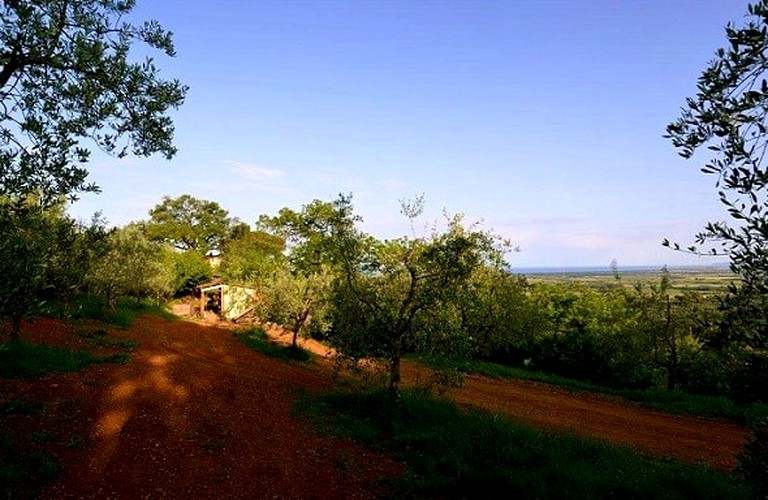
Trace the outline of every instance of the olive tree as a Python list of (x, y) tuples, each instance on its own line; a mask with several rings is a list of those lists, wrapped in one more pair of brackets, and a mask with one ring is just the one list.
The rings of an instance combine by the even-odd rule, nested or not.
[[(664, 373), (668, 390), (673, 390), (683, 383), (705, 348), (705, 343), (712, 335), (711, 330), (716, 316), (706, 297), (701, 294), (689, 291), (674, 292), (666, 266), (658, 283), (651, 283), (648, 287), (638, 283), (630, 296), (630, 307), (635, 307), (639, 314), (637, 329), (629, 334), (638, 335), (649, 343), (644, 350), (652, 354), (650, 362)], [(642, 356), (635, 358), (640, 362)]]
[(0, 195), (23, 196), (31, 192), (41, 193), (44, 203), (55, 203), (59, 196), (65, 195), (74, 198), (78, 192), (99, 190), (87, 181), (86, 163), (94, 146), (105, 152), (121, 157), (130, 153), (145, 156), (158, 152), (169, 158), (177, 152), (172, 143), (174, 128), (168, 112), (182, 104), (187, 88), (178, 81), (161, 79), (153, 57), (140, 58), (133, 48), (136, 43), (143, 44), (171, 56), (175, 55), (171, 34), (153, 20), (134, 25), (127, 19), (135, 4), (133, 0), (14, 0), (0, 3)]
[(281, 324), (293, 332), (292, 342), (296, 347), (298, 336), (310, 330), (324, 331), (329, 328), (329, 297), (333, 280), (341, 270), (341, 254), (346, 251), (341, 243), (353, 233), (354, 223), (360, 219), (352, 212), (351, 197), (343, 195), (332, 202), (314, 200), (297, 211), (286, 207), (280, 210), (276, 216), (261, 215), (258, 222), (261, 245), (276, 242), (288, 247), (287, 259), (273, 259), (268, 272), (261, 275), (254, 286), (260, 290), (261, 298), (259, 309), (264, 318)]
[[(342, 264), (342, 275), (334, 282), (331, 345), (343, 354), (355, 360), (366, 358), (382, 361), (387, 367), (390, 398), (396, 400), (399, 393), (402, 357), (407, 351), (422, 354), (442, 348), (450, 349), (456, 354), (468, 354), (469, 350), (463, 347), (467, 339), (458, 328), (456, 298), (475, 270), (486, 265), (504, 266), (503, 256), (496, 237), (473, 226), (466, 227), (461, 216), (449, 218), (445, 231), (436, 229), (427, 237), (408, 237), (382, 242), (369, 237), (350, 227), (336, 232), (334, 239)], [(413, 202), (402, 202), (403, 213), (411, 220), (420, 215), (424, 200), (418, 199)], [(351, 213), (351, 206), (347, 199), (341, 207)]]
[(103, 295), (109, 308), (114, 309), (116, 299), (122, 296), (130, 296), (140, 300), (147, 297), (159, 298), (168, 295), (174, 291), (173, 250), (168, 246), (148, 240), (138, 225), (129, 225), (114, 230), (110, 233), (106, 250), (93, 263), (88, 274), (89, 287)]
[(360, 217), (354, 214), (351, 203), (351, 195), (341, 195), (332, 202), (314, 200), (297, 211), (286, 207), (280, 210), (276, 216), (261, 215), (257, 226), (262, 230), (282, 237), (289, 250), (289, 259), (295, 272), (311, 273), (325, 265), (338, 268), (341, 261), (339, 244), (345, 241), (346, 236), (353, 233), (354, 224), (360, 221)]
[(63, 298), (77, 290), (84, 278), (94, 249), (103, 235), (102, 228), (95, 223), (88, 227), (78, 224), (65, 214), (62, 205), (44, 208), (36, 197), (26, 197), (23, 202), (4, 200), (0, 201), (0, 293), (0, 317), (8, 317), (11, 322), (11, 339), (18, 342), (22, 319), (45, 311), (52, 302)]
[[(768, 0), (761, 1), (748, 5), (748, 19), (741, 27), (728, 23), (725, 29), (727, 46), (717, 49), (714, 57), (698, 79), (696, 96), (688, 99), (678, 119), (667, 126), (667, 136), (685, 159), (691, 158), (699, 149), (706, 148), (709, 153), (701, 172), (717, 177), (718, 198), (727, 211), (731, 221), (710, 222), (696, 237), (697, 245), (689, 246), (687, 251), (730, 255), (731, 269), (741, 277), (741, 287), (732, 289), (729, 299), (731, 307), (739, 310), (738, 315), (749, 314), (751, 321), (738, 324), (740, 331), (732, 333), (742, 341), (755, 346), (766, 346), (768, 342), (768, 324), (766, 320), (768, 283), (768, 166), (765, 159), (768, 144)], [(680, 247), (665, 240), (665, 245)]]
[(529, 356), (538, 339), (544, 334), (546, 322), (540, 303), (533, 301), (530, 297), (530, 285), (524, 277), (512, 274), (505, 269), (488, 266), (484, 266), (475, 271), (459, 292), (456, 302), (460, 313), (461, 330), (471, 337), (473, 356), (507, 364), (522, 364)]
[(260, 295), (257, 305), (258, 312), (263, 319), (277, 323), (287, 328), (292, 334), (292, 347), (298, 347), (298, 337), (307, 333), (311, 329), (322, 331), (328, 328), (328, 297), (332, 278), (332, 274), (328, 268), (319, 269), (315, 272), (306, 274), (292, 272), (287, 263), (283, 261), (283, 265), (274, 266), (272, 272), (263, 276), (254, 284)]

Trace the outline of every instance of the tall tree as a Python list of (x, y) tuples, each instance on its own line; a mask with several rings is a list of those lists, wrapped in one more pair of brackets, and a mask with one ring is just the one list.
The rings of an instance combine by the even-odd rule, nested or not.
[(0, 315), (11, 319), (11, 340), (18, 341), (22, 319), (43, 312), (50, 301), (59, 299), (75, 290), (81, 283), (87, 270), (91, 250), (102, 232), (99, 228), (84, 228), (65, 215), (61, 205), (47, 208), (42, 207), (39, 199), (27, 196), (23, 202), (3, 200), (0, 204), (0, 291)]
[[(328, 329), (328, 297), (333, 274), (326, 267), (309, 274), (292, 273), (288, 265), (276, 265), (271, 272), (262, 277), (254, 286), (259, 290), (260, 298), (257, 305), (257, 310), (263, 319), (275, 322), (285, 327), (292, 332), (292, 346), (297, 348), (299, 336), (304, 334), (311, 328), (321, 331)], [(286, 264), (285, 259), (281, 263)]]
[(223, 209), (217, 202), (197, 199), (186, 193), (176, 198), (166, 197), (149, 212), (150, 218), (145, 227), (148, 237), (153, 240), (166, 242), (171, 244), (177, 249), (183, 251), (195, 251), (205, 254), (212, 250), (219, 250), (222, 243), (230, 233), (231, 220), (227, 210)]
[(159, 152), (169, 158), (177, 152), (172, 143), (174, 128), (168, 111), (182, 105), (187, 88), (177, 80), (162, 80), (152, 57), (139, 58), (132, 50), (135, 43), (143, 43), (170, 56), (175, 55), (170, 32), (165, 30), (154, 20), (135, 25), (125, 21), (135, 4), (135, 0), (15, 0), (0, 2), (0, 150), (0, 195), (22, 196), (31, 192), (41, 193), (44, 203), (55, 203), (61, 194), (74, 198), (78, 192), (99, 190), (96, 186), (87, 182), (86, 164), (93, 146), (120, 157), (129, 153), (144, 156)]
[(122, 296), (131, 296), (137, 299), (153, 296), (157, 298), (169, 295), (173, 290), (175, 276), (172, 250), (169, 246), (149, 241), (138, 225), (130, 225), (113, 230), (108, 237), (107, 250), (95, 259), (88, 272), (88, 282), (91, 287), (103, 294), (108, 306), (114, 310), (116, 299)]
[(262, 296), (259, 306), (259, 313), (266, 319), (277, 322), (293, 331), (293, 346), (297, 345), (298, 336), (313, 328), (324, 331), (328, 326), (328, 298), (333, 278), (340, 268), (341, 254), (344, 250), (338, 243), (345, 240), (343, 235), (354, 233), (354, 224), (359, 218), (352, 212), (351, 195), (340, 195), (338, 199), (331, 202), (314, 200), (299, 211), (288, 208), (282, 208), (276, 216), (261, 215), (258, 221), (260, 245), (266, 249), (271, 240), (273, 252), (277, 241), (289, 247), (288, 262), (279, 258), (268, 261), (274, 264), (265, 268), (262, 264), (262, 277), (253, 285), (259, 289)]
[(285, 246), (283, 238), (261, 231), (251, 231), (249, 226), (235, 225), (229, 238), (225, 240), (221, 248), (222, 256), (220, 267), (222, 274), (227, 280), (238, 282), (256, 281), (270, 274), (275, 268), (277, 261), (284, 260), (282, 253)]
[[(343, 277), (336, 281), (333, 302), (331, 344), (341, 352), (355, 359), (370, 358), (383, 361), (387, 365), (390, 396), (395, 401), (399, 392), (401, 360), (407, 349), (421, 354), (459, 345), (455, 353), (462, 353), (461, 345), (466, 339), (461, 331), (452, 327), (461, 323), (449, 318), (459, 314), (455, 305), (457, 296), (475, 271), (485, 265), (504, 266), (503, 256), (493, 235), (465, 225), (461, 216), (450, 218), (446, 231), (436, 231), (428, 237), (403, 238), (380, 243), (357, 232), (339, 230), (335, 238), (343, 265)], [(422, 211), (422, 201), (403, 203), (403, 213), (410, 219), (417, 217)], [(433, 316), (446, 314), (437, 321)]]
[(338, 243), (345, 240), (342, 236), (353, 233), (354, 224), (361, 219), (354, 214), (351, 202), (351, 195), (341, 195), (331, 203), (315, 199), (298, 211), (288, 208), (282, 208), (274, 218), (263, 214), (257, 224), (260, 229), (281, 236), (289, 248), (291, 264), (296, 272), (310, 273), (324, 265), (337, 266), (339, 262)]
[[(765, 297), (768, 292), (768, 169), (765, 156), (768, 149), (768, 1), (762, 0), (748, 6), (748, 20), (740, 28), (729, 23), (725, 29), (728, 45), (717, 50), (715, 56), (698, 80), (696, 97), (688, 99), (679, 118), (667, 126), (667, 135), (684, 158), (690, 158), (705, 145), (710, 154), (701, 172), (716, 176), (719, 198), (731, 218), (731, 222), (709, 222), (696, 238), (697, 245), (712, 243), (714, 247), (705, 251), (730, 255), (732, 269), (741, 276), (742, 287), (731, 289), (730, 301), (733, 307), (750, 311), (754, 319), (738, 335), (745, 342), (759, 346), (768, 345), (768, 302)], [(692, 252), (700, 252), (700, 245), (687, 248)]]

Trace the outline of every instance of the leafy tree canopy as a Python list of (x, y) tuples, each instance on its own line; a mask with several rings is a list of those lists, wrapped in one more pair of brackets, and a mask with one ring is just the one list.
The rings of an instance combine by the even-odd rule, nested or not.
[(145, 227), (148, 237), (154, 240), (168, 242), (181, 251), (197, 251), (204, 254), (212, 250), (219, 250), (222, 243), (229, 234), (232, 221), (227, 210), (223, 209), (217, 202), (197, 199), (185, 193), (177, 198), (166, 197), (149, 212), (150, 218)]
[(282, 253), (285, 247), (285, 243), (282, 237), (274, 235), (261, 231), (251, 231), (246, 223), (244, 231), (242, 225), (235, 226), (231, 232), (232, 236), (225, 241), (222, 246), (222, 259), (220, 267), (222, 273), (228, 280), (241, 282), (256, 281), (270, 273), (274, 270), (276, 264), (285, 260)]
[(45, 209), (35, 197), (27, 196), (22, 202), (0, 199), (0, 286), (0, 317), (10, 317), (12, 325), (11, 332), (13, 340), (18, 340), (21, 319), (43, 312), (50, 301), (65, 297), (79, 286), (84, 278), (95, 250), (107, 235), (96, 220), (88, 227), (78, 224), (66, 215), (61, 204)]
[(131, 51), (135, 42), (143, 43), (170, 56), (175, 55), (170, 32), (165, 30), (154, 20), (136, 26), (125, 20), (135, 5), (135, 0), (14, 0), (0, 3), (0, 159), (0, 195), (22, 196), (30, 192), (43, 193), (45, 202), (54, 202), (61, 194), (75, 198), (77, 192), (99, 190), (95, 185), (87, 183), (86, 163), (93, 145), (108, 153), (121, 157), (129, 153), (144, 156), (159, 152), (169, 158), (177, 152), (172, 143), (174, 128), (168, 111), (182, 105), (188, 87), (175, 80), (162, 80), (152, 58), (137, 59)]
[(116, 299), (121, 296), (131, 296), (140, 299), (151, 296), (157, 298), (171, 295), (175, 276), (172, 250), (169, 246), (148, 240), (139, 225), (134, 224), (113, 230), (109, 235), (105, 251), (95, 258), (87, 275), (88, 283), (92, 289), (103, 294), (110, 308), (114, 308)]
[(338, 264), (340, 256), (338, 250), (338, 242), (344, 240), (338, 236), (351, 233), (360, 217), (354, 214), (351, 202), (351, 195), (340, 195), (338, 199), (331, 202), (314, 200), (297, 212), (289, 208), (282, 208), (274, 218), (263, 214), (259, 219), (257, 227), (280, 236), (284, 239), (290, 250), (290, 260), (295, 270), (306, 273), (311, 272), (324, 264)]
[[(763, 297), (768, 293), (768, 170), (765, 157), (768, 145), (768, 0), (762, 0), (748, 6), (748, 18), (743, 26), (727, 25), (725, 31), (728, 44), (717, 50), (714, 58), (698, 79), (696, 96), (688, 99), (679, 118), (667, 126), (667, 135), (684, 158), (690, 158), (704, 146), (711, 154), (702, 169), (703, 173), (717, 176), (718, 197), (726, 209), (732, 221), (709, 222), (695, 240), (700, 246), (711, 242), (714, 246), (708, 252), (728, 254), (731, 260), (731, 268), (742, 277), (742, 290), (732, 290), (732, 298), (744, 309), (761, 309), (768, 305)], [(742, 332), (749, 343), (760, 344), (768, 341), (768, 326), (763, 312), (760, 319)], [(701, 252), (698, 246), (690, 246), (688, 251)]]
[[(467, 226), (460, 215), (448, 219), (448, 227), (443, 231), (436, 230), (428, 237), (404, 238), (381, 242), (349, 229), (335, 231), (332, 239), (341, 258), (343, 276), (335, 281), (333, 293), (331, 344), (343, 354), (353, 359), (371, 358), (383, 361), (389, 373), (389, 388), (394, 400), (399, 390), (401, 357), (407, 350), (421, 354), (432, 354), (442, 351), (452, 357), (467, 357), (471, 351), (470, 341), (459, 320), (460, 312), (456, 305), (463, 290), (475, 272), (485, 266), (504, 268), (505, 264), (503, 247), (496, 236), (471, 225)], [(421, 214), (424, 199), (419, 198), (413, 202), (402, 202), (404, 214), (412, 220)], [(339, 200), (340, 204), (351, 208), (348, 200)]]

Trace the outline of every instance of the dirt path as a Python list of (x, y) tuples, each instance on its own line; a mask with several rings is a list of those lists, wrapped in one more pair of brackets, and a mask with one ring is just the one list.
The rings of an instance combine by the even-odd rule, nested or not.
[(181, 321), (171, 322), (149, 317), (138, 319), (130, 332), (113, 332), (141, 343), (128, 364), (95, 366), (85, 372), (47, 378), (18, 385), (12, 397), (47, 401), (46, 413), (58, 415), (48, 419), (48, 432), (55, 433), (63, 441), (74, 435), (79, 442), (74, 446), (61, 445), (57, 453), (64, 466), (63, 475), (44, 491), (44, 498), (374, 498), (378, 479), (400, 475), (405, 468), (387, 457), (349, 442), (320, 437), (292, 414), (297, 391), (325, 389), (331, 382), (329, 373), (318, 365), (302, 366), (279, 362), (263, 356), (238, 343), (228, 331)]
[[(109, 336), (140, 342), (129, 363), (94, 365), (84, 372), (52, 376), (30, 381), (0, 381), (0, 402), (11, 400), (46, 401), (42, 427), (53, 441), (52, 446), (64, 468), (62, 476), (44, 491), (44, 498), (365, 498), (377, 497), (379, 480), (399, 476), (405, 468), (388, 457), (352, 443), (319, 436), (292, 413), (297, 391), (315, 391), (331, 387), (331, 375), (326, 362), (306, 365), (289, 364), (267, 358), (239, 344), (227, 330), (187, 322), (141, 317), (130, 331), (112, 331)], [(477, 406), (546, 428), (561, 429), (601, 438), (649, 452), (731, 468), (747, 434), (745, 429), (727, 422), (667, 415), (643, 409), (614, 398), (565, 392), (546, 385), (472, 376), (464, 388), (451, 391), (449, 395), (461, 404)], [(66, 343), (78, 338), (59, 324), (44, 319), (26, 330), (25, 339)], [(425, 375), (415, 365), (405, 364), (405, 377), (412, 382)], [(33, 421), (20, 416), (10, 424), (21, 428)], [(328, 351), (320, 344), (311, 347), (321, 355)]]
[[(642, 451), (687, 461), (704, 463), (728, 470), (738, 466), (737, 457), (749, 435), (747, 429), (728, 421), (672, 415), (647, 409), (618, 398), (594, 394), (569, 392), (546, 384), (516, 380), (500, 380), (474, 375), (468, 377), (463, 388), (451, 390), (448, 395), (460, 404), (471, 405), (527, 422), (538, 427), (589, 435), (618, 444), (630, 446)], [(414, 380), (425, 376), (422, 370), (413, 365), (407, 365), (405, 380)]]

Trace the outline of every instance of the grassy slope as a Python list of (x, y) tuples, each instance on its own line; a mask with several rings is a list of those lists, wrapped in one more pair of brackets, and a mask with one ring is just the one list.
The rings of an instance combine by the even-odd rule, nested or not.
[(752, 497), (748, 487), (738, 477), (704, 467), (647, 457), (631, 450), (612, 446), (572, 435), (543, 432), (483, 411), (463, 411), (451, 402), (413, 391), (404, 393), (396, 412), (391, 434), (384, 416), (389, 414), (384, 393), (335, 393), (320, 397), (304, 397), (299, 410), (311, 417), (318, 427), (390, 452), (409, 466), (410, 474), (399, 483), (392, 485), (393, 497), (442, 498), (693, 498), (734, 499)]

